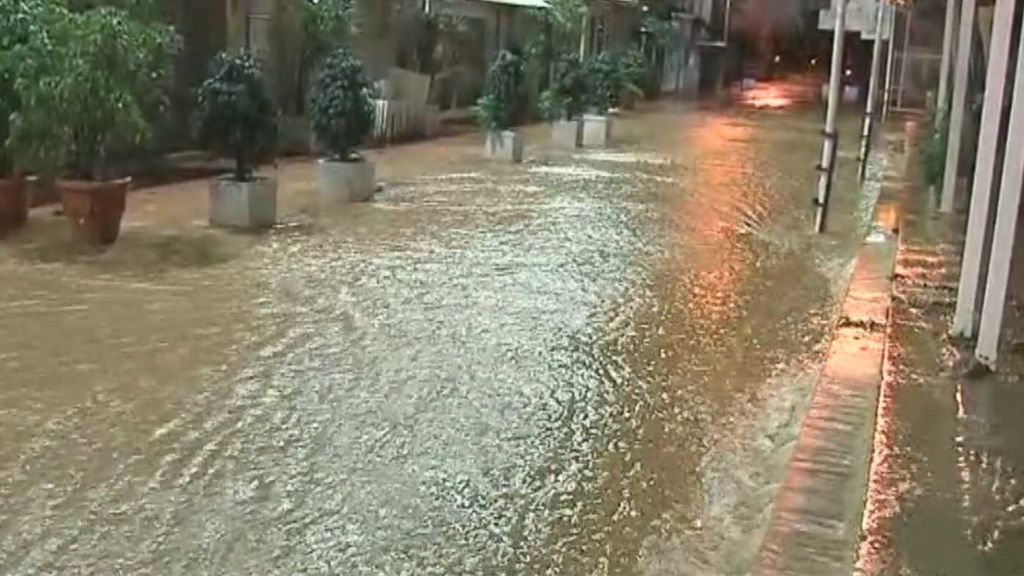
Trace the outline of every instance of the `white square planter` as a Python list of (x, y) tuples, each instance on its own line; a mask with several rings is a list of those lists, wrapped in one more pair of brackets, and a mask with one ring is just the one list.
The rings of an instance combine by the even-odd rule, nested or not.
[(582, 145), (583, 137), (583, 122), (580, 118), (576, 120), (561, 120), (557, 121), (552, 124), (552, 143), (554, 147), (561, 149), (577, 149)]
[(523, 155), (523, 143), (522, 136), (516, 131), (510, 129), (505, 131), (488, 133), (485, 148), (488, 157), (518, 163), (522, 161)]
[(376, 189), (375, 166), (372, 162), (362, 159), (352, 162), (343, 162), (321, 159), (318, 164), (319, 194), (320, 204), (326, 206), (367, 201)]
[(264, 228), (273, 226), (277, 221), (277, 179), (262, 177), (257, 177), (247, 182), (238, 182), (228, 175), (211, 181), (209, 197), (210, 201), (209, 213), (210, 223), (214, 225), (237, 228)]
[(583, 147), (588, 148), (606, 148), (610, 146), (612, 138), (612, 134), (613, 120), (611, 116), (603, 115), (588, 115), (584, 115), (583, 124)]

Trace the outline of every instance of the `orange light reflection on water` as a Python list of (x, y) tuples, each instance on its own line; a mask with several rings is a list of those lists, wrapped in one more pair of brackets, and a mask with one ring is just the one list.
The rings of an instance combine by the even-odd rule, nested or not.
[(763, 109), (780, 109), (790, 107), (793, 103), (793, 98), (778, 86), (773, 84), (762, 84), (750, 89), (743, 91), (741, 99), (742, 104), (756, 108)]
[[(685, 251), (688, 260), (680, 263), (682, 270), (693, 275), (693, 282), (690, 286), (690, 300), (696, 308), (695, 316), (710, 327), (731, 319), (739, 308), (737, 290), (749, 265), (749, 256), (739, 247), (743, 216), (742, 204), (750, 185), (748, 172), (742, 169), (747, 163), (736, 161), (737, 157), (751, 156), (750, 141), (751, 127), (719, 116), (706, 121), (695, 129), (694, 140), (701, 143), (702, 157), (695, 164), (694, 190), (684, 195), (677, 211), (678, 221), (688, 228), (688, 233), (681, 235), (692, 241)], [(688, 141), (680, 145), (693, 145)]]

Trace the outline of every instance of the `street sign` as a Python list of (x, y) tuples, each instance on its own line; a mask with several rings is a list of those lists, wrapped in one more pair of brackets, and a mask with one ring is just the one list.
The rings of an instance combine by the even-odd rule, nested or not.
[[(873, 40), (878, 2), (874, 0), (847, 0), (846, 28), (848, 32), (859, 32), (864, 40)], [(835, 8), (840, 0), (832, 0), (832, 8), (819, 10), (818, 30), (833, 31), (835, 26)], [(883, 24), (883, 40), (889, 40), (890, 27), (888, 21), (893, 11), (889, 11)]]

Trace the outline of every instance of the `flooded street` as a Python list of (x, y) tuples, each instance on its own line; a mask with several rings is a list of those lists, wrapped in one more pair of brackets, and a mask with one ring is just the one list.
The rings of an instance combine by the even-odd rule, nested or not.
[(193, 225), (205, 212), (202, 182), (137, 193), (130, 202), (125, 234), (116, 247), (101, 256), (67, 251), (58, 219), (44, 218), (0, 250), (0, 574), (678, 574), (696, 571), (741, 572), (754, 552), (776, 481), (809, 395), (873, 200), (855, 192), (856, 117), (846, 118), (832, 233), (823, 239), (809, 234), (821, 119), (817, 108), (787, 105), (784, 92), (772, 92), (773, 104), (707, 108), (665, 103), (624, 117), (616, 126), (620, 145), (607, 152), (560, 153), (546, 148), (546, 129), (528, 130), (528, 162), (518, 167), (480, 161), (479, 136), (465, 136), (374, 152), (387, 187), (373, 201), (338, 214), (316, 214), (312, 165), (298, 161), (279, 165), (286, 223), (264, 236), (233, 235)]

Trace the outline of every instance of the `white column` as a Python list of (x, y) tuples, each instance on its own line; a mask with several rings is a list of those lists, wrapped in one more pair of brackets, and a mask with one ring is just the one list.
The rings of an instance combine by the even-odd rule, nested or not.
[(956, 56), (952, 103), (949, 118), (948, 146), (940, 207), (940, 211), (947, 213), (953, 211), (959, 170), (959, 162), (962, 140), (961, 135), (965, 111), (968, 77), (977, 0), (963, 0), (960, 22), (960, 29), (956, 49)]
[(884, 0), (878, 0), (877, 5), (869, 83), (866, 107), (862, 130), (860, 152), (860, 179), (864, 178), (870, 152), (870, 142), (873, 131), (873, 125), (876, 108), (879, 77), (882, 57), (883, 26), (886, 4)]
[(984, 254), (984, 242), (989, 221), (990, 204), (1000, 129), (1011, 48), (1011, 40), (1016, 0), (997, 0), (995, 9), (989, 61), (985, 84), (986, 88), (976, 160), (967, 232), (961, 268), (957, 302), (952, 331), (954, 335), (970, 338), (974, 335), (981, 265)]
[(892, 83), (894, 74), (895, 56), (895, 22), (898, 13), (894, 5), (888, 5), (889, 14), (887, 52), (886, 77), (883, 92), (884, 96), (882, 109), (883, 121), (888, 118), (892, 97)]
[(950, 67), (952, 58), (956, 16), (956, 0), (946, 0), (946, 10), (939, 83), (936, 106), (937, 113), (936, 122), (944, 115), (948, 108)]
[(836, 126), (841, 94), (840, 95), (845, 40), (846, 10), (847, 0), (838, 0), (831, 61), (830, 79), (826, 117), (825, 135), (820, 166), (816, 200), (817, 208), (815, 230), (819, 233), (824, 232), (833, 177), (834, 163), (838, 141)]
[(913, 6), (908, 6), (905, 10), (905, 26), (903, 40), (903, 55), (901, 61), (899, 85), (897, 96), (897, 108), (902, 110), (909, 59), (908, 59), (910, 44), (912, 26), (914, 15), (914, 10)]
[[(1007, 293), (1022, 186), (1024, 180), (1024, 134), (1024, 58), (1018, 57), (1008, 136), (1006, 147), (1007, 153), (1004, 161), (994, 235), (975, 357), (990, 368), (994, 368), (996, 363)], [(1024, 47), (1024, 34), (1019, 44)], [(1020, 54), (1024, 54), (1024, 50), (1018, 49)]]

